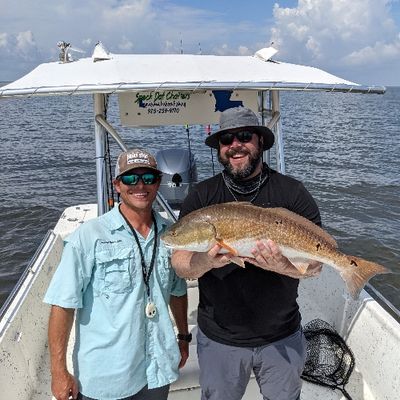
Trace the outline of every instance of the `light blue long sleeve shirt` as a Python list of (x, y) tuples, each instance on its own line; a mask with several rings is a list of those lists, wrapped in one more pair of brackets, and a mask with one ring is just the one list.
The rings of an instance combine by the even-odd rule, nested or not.
[[(142, 271), (140, 253), (131, 231), (116, 206), (109, 212), (85, 223), (66, 239), (62, 259), (54, 275), (44, 299), (46, 303), (66, 308), (78, 309), (75, 322), (76, 340), (73, 354), (74, 374), (78, 380), (81, 393), (89, 397), (104, 400), (113, 400), (130, 396), (138, 392), (147, 384), (149, 389), (167, 385), (177, 379), (180, 354), (168, 309), (170, 295), (181, 296), (186, 294), (186, 281), (177, 277), (170, 264), (168, 251), (161, 241), (157, 249), (156, 260), (150, 279), (151, 298), (157, 308), (157, 315), (152, 319), (145, 317), (145, 308), (148, 301)], [(137, 231), (147, 267), (150, 265), (154, 240), (154, 226), (145, 240)], [(159, 235), (164, 231), (168, 222), (157, 214), (156, 219)]]

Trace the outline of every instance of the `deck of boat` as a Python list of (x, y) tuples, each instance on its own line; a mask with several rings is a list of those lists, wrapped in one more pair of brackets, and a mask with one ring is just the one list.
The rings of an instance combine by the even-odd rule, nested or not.
[[(189, 319), (190, 329), (194, 338), (190, 346), (190, 356), (185, 367), (181, 371), (179, 380), (171, 385), (171, 389), (169, 397), (170, 400), (190, 400), (200, 399), (199, 372), (196, 351), (196, 327), (198, 292), (196, 282), (189, 282), (188, 294), (189, 296)], [(330, 400), (345, 400), (344, 396), (340, 391), (317, 385), (307, 382), (303, 382), (303, 387), (301, 396), (301, 400), (315, 400), (319, 399)], [(354, 400), (371, 400), (375, 399), (370, 392), (363, 381), (361, 372), (355, 369), (352, 374), (346, 389), (351, 395)], [(47, 372), (41, 375), (40, 389), (32, 398), (32, 400), (56, 399), (51, 395), (50, 388), (50, 376)], [(253, 376), (250, 381), (246, 392), (243, 398), (245, 400), (262, 400), (256, 381)], [(75, 337), (72, 333), (69, 344), (68, 351), (69, 367), (72, 372), (71, 356)], [(46, 365), (43, 365), (43, 371), (49, 371), (48, 359), (46, 359)]]
[[(188, 291), (190, 302), (189, 322), (191, 331), (194, 338), (190, 346), (190, 356), (185, 367), (181, 371), (180, 377), (178, 381), (172, 384), (169, 397), (170, 400), (191, 400), (200, 399), (199, 372), (196, 350), (196, 319), (197, 315), (196, 310), (198, 295), (196, 285), (192, 284)], [(318, 399), (331, 400), (344, 400), (345, 398), (339, 390), (335, 390), (306, 382), (304, 382), (301, 398), (303, 400), (314, 400)], [(364, 397), (361, 393), (363, 392), (361, 375), (355, 371), (349, 384), (346, 388), (352, 395), (354, 400), (369, 399), (374, 399), (370, 396)], [(41, 376), (40, 388), (32, 398), (32, 400), (56, 399), (51, 395), (50, 386), (50, 375), (44, 372)], [(255, 400), (262, 399), (256, 382), (253, 376), (250, 381), (246, 392), (243, 398), (245, 400)], [(73, 371), (71, 360), (73, 345), (75, 338), (73, 332), (69, 341), (68, 353), (69, 369)], [(42, 371), (49, 371), (49, 365), (47, 357)], [(360, 395), (355, 395), (358, 391)]]

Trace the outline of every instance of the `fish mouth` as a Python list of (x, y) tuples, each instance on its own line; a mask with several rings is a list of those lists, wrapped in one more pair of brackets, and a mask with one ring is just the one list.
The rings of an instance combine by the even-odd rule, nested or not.
[(178, 250), (185, 249), (185, 247), (183, 246), (178, 245), (174, 245), (164, 241), (164, 245), (166, 249), (171, 250)]
[(164, 244), (166, 248), (171, 249), (169, 248), (174, 248), (173, 244), (172, 243), (168, 241), (168, 238), (166, 234), (162, 234), (160, 237), (160, 239)]
[(168, 243), (167, 235), (165, 234), (161, 234), (160, 237), (160, 241), (161, 239), (164, 243)]

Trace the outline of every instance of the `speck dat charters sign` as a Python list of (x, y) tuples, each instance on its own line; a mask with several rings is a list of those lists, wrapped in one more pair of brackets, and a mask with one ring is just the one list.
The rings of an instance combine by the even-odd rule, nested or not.
[(175, 91), (169, 91), (135, 92), (120, 93), (119, 97), (120, 118), (122, 125), (129, 126), (146, 126), (169, 125), (200, 124), (209, 124), (218, 123), (220, 113), (228, 108), (240, 106), (248, 107), (256, 112), (258, 109), (258, 97), (256, 91), (210, 90), (201, 92)]

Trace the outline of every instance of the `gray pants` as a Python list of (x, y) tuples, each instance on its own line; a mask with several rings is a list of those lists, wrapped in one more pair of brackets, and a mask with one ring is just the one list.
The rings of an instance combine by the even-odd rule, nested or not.
[(304, 367), (306, 352), (306, 342), (302, 331), (300, 328), (297, 332), (283, 339), (261, 347), (247, 348), (225, 345), (211, 340), (198, 329), (197, 342), (197, 347), (200, 370), (200, 384), (202, 391), (202, 400), (241, 400), (244, 394), (252, 371), (255, 376), (264, 400), (296, 400), (300, 398), (301, 384), (300, 376)]
[[(169, 385), (153, 389), (148, 389), (146, 386), (137, 393), (131, 396), (120, 400), (167, 400), (169, 391)], [(77, 399), (78, 400), (97, 400), (85, 396), (79, 393)]]

